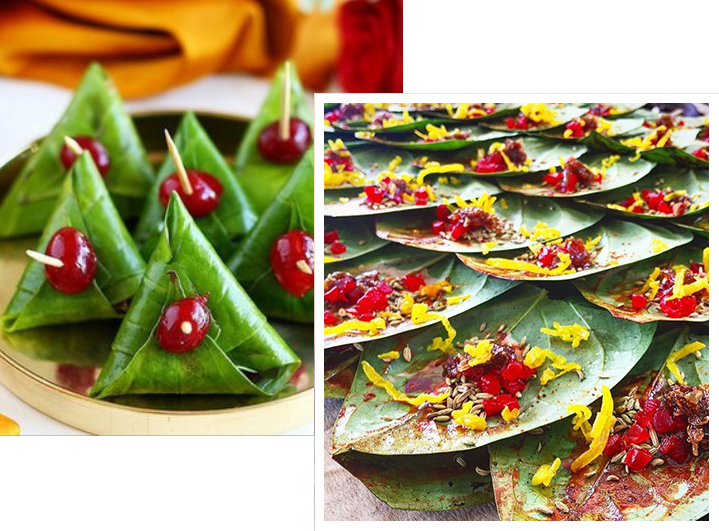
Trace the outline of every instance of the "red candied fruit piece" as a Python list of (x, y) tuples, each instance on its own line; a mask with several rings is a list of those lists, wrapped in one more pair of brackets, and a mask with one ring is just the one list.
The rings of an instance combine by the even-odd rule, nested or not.
[(203, 296), (196, 296), (178, 300), (167, 306), (164, 310), (156, 330), (157, 339), (161, 348), (169, 353), (183, 353), (194, 349), (203, 341), (209, 329), (211, 321), (211, 313), (207, 305), (208, 295)]
[[(280, 236), (274, 241), (270, 254), (270, 261), (271, 269), (278, 283), (293, 296), (300, 298), (312, 289), (314, 281), (314, 242), (312, 237), (309, 233), (299, 230), (292, 230)], [(301, 263), (305, 266), (302, 269), (297, 265)]]
[(58, 259), (64, 264), (60, 267), (56, 267), (49, 265), (44, 266), (46, 278), (52, 287), (61, 293), (72, 294), (80, 293), (88, 289), (95, 279), (98, 259), (93, 247), (87, 236), (73, 227), (66, 226), (60, 229), (53, 234), (46, 247), (45, 255)]
[(508, 129), (513, 129), (526, 130), (530, 127), (530, 123), (526, 116), (520, 113), (516, 118), (510, 117), (506, 118), (505, 122)]
[(662, 299), (660, 303), (660, 310), (667, 316), (671, 318), (680, 318), (688, 316), (695, 311), (697, 304), (696, 298), (693, 296), (684, 297), (673, 299)]
[(689, 265), (690, 270), (695, 274), (700, 273), (698, 272), (703, 271), (703, 265), (701, 264), (692, 262)]
[(648, 189), (644, 189), (640, 191), (642, 197), (646, 202), (650, 209), (658, 210), (660, 203), (664, 202), (664, 193), (661, 191), (653, 191)]
[(325, 232), (324, 239), (324, 243), (327, 244), (331, 244), (339, 240), (338, 230), (331, 230), (333, 231)]
[(687, 425), (683, 417), (679, 416), (675, 416), (667, 408), (660, 407), (655, 411), (653, 418), (653, 427), (657, 433), (670, 433), (684, 430)]
[(383, 199), (385, 194), (380, 188), (373, 186), (365, 186), (364, 191), (367, 196), (366, 201), (371, 204), (376, 204), (381, 203)]
[(475, 172), (483, 174), (486, 173), (494, 173), (503, 172), (508, 169), (505, 161), (501, 154), (498, 151), (487, 155), (478, 161), (475, 167)]
[(555, 246), (545, 246), (540, 250), (536, 260), (541, 266), (545, 268), (549, 268), (553, 263), (557, 255), (557, 251)]
[[(83, 136), (74, 137), (75, 142), (81, 147), (83, 151), (88, 151), (92, 158), (98, 171), (102, 177), (106, 176), (110, 169), (110, 157), (108, 151), (100, 141), (91, 137)], [(63, 165), (66, 169), (70, 169), (73, 165), (77, 157), (74, 151), (64, 143), (60, 153), (60, 158)]]
[(614, 434), (609, 437), (603, 453), (610, 458), (618, 454), (625, 449), (625, 445), (621, 435), (619, 434)]
[(386, 309), (388, 305), (387, 296), (377, 287), (372, 287), (358, 300), (353, 312), (359, 315), (366, 314), (370, 314), (373, 312), (382, 311)]
[(704, 147), (702, 147), (692, 152), (691, 154), (696, 157), (702, 160), (707, 161), (709, 160), (709, 153), (708, 148)]
[(644, 428), (653, 427), (653, 422), (654, 414), (661, 404), (658, 399), (647, 399), (643, 401), (643, 402), (640, 410), (635, 414), (634, 421)]
[(502, 379), (502, 385), (507, 392), (515, 396), (517, 392), (522, 392), (526, 387), (528, 383), (524, 380), (520, 379), (512, 380), (508, 380)]
[(500, 382), (496, 375), (488, 373), (481, 376), (479, 380), (479, 386), (483, 393), (487, 393), (495, 396), (499, 394), (500, 390)]
[(501, 413), (505, 407), (508, 407), (510, 411), (515, 409), (519, 409), (519, 403), (516, 397), (508, 394), (500, 394), (495, 398), (483, 399), (483, 407), (488, 417), (490, 417)]
[(437, 235), (441, 233), (446, 231), (446, 222), (438, 220), (432, 223), (432, 230), (433, 234)]
[(631, 298), (632, 308), (638, 310), (645, 308), (647, 306), (648, 302), (646, 298), (643, 294), (632, 294)]
[(419, 290), (423, 286), (425, 286), (425, 281), (421, 273), (415, 274), (409, 274), (402, 277), (402, 281), (405, 287), (410, 291), (415, 292)]
[(659, 452), (669, 457), (678, 463), (684, 463), (690, 455), (690, 450), (689, 445), (686, 439), (686, 435), (684, 432), (670, 435), (662, 439), (659, 448)]
[(634, 423), (625, 431), (623, 437), (628, 446), (633, 444), (638, 445), (648, 440), (649, 438), (649, 433), (647, 429), (643, 427), (636, 423)]
[(418, 190), (414, 193), (415, 199), (415, 204), (418, 206), (422, 206), (427, 204), (428, 192), (423, 188)]
[(455, 241), (460, 239), (465, 233), (469, 231), (469, 227), (465, 227), (463, 223), (458, 223), (451, 226), (450, 229), (450, 237)]
[(572, 132), (570, 136), (572, 138), (583, 138), (585, 134), (583, 125), (578, 121), (572, 120), (565, 126), (565, 130), (569, 130)]
[(337, 316), (336, 316), (330, 311), (325, 311), (324, 314), (324, 325), (326, 326), (330, 326), (336, 323), (338, 320)]
[(562, 248), (565, 253), (569, 254), (573, 268), (581, 268), (589, 265), (590, 257), (589, 259), (589, 254), (584, 245), (583, 241), (575, 238), (569, 238), (563, 244)]
[(346, 247), (343, 243), (336, 241), (330, 246), (330, 251), (334, 254), (342, 254), (346, 252)]
[(511, 381), (519, 379), (525, 379), (529, 378), (535, 374), (536, 370), (529, 367), (515, 360), (508, 363), (502, 370), (501, 374), (502, 378)]
[(438, 205), (435, 212), (437, 220), (443, 221), (447, 221), (451, 213), (448, 206), (445, 204), (441, 204), (439, 205)]
[(632, 447), (627, 450), (625, 464), (630, 470), (637, 471), (643, 470), (653, 458), (652, 454), (647, 449)]

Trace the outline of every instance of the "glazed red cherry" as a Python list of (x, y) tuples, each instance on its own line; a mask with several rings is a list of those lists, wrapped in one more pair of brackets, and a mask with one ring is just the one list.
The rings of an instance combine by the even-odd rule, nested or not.
[(57, 231), (51, 238), (46, 248), (45, 255), (59, 259), (63, 264), (62, 268), (49, 265), (45, 265), (45, 273), (49, 283), (57, 290), (63, 293), (72, 294), (83, 292), (91, 285), (95, 278), (97, 266), (97, 256), (88, 238), (81, 232), (72, 227), (64, 227)]
[(304, 121), (293, 117), (290, 121), (290, 133), (287, 139), (282, 139), (280, 131), (280, 122), (276, 121), (271, 123), (263, 130), (258, 139), (257, 147), (262, 156), (269, 161), (281, 164), (289, 164), (297, 162), (303, 155), (312, 141), (311, 133), (309, 127)]
[[(73, 138), (82, 149), (89, 151), (100, 174), (104, 177), (110, 171), (110, 160), (109, 153), (101, 142), (91, 137), (81, 136)], [(60, 158), (63, 165), (66, 169), (70, 169), (78, 157), (67, 145), (63, 145), (60, 154)]]
[(211, 313), (207, 306), (208, 296), (204, 295), (181, 299), (167, 306), (164, 311), (157, 329), (157, 336), (161, 349), (173, 353), (182, 353), (192, 350), (202, 343), (209, 329)]
[(177, 191), (183, 203), (194, 218), (200, 218), (206, 216), (215, 210), (219, 206), (220, 200), (223, 194), (223, 186), (216, 178), (209, 174), (204, 172), (193, 170), (187, 170), (187, 176), (193, 191), (192, 195), (187, 195), (182, 187), (178, 174), (174, 173), (165, 179), (161, 184), (159, 191), (159, 198), (162, 205), (166, 207), (168, 203), (173, 191)]
[(304, 231), (298, 230), (292, 230), (278, 237), (274, 243), (270, 255), (270, 264), (275, 277), (280, 285), (293, 296), (300, 298), (312, 289), (314, 280), (314, 243), (311, 235)]

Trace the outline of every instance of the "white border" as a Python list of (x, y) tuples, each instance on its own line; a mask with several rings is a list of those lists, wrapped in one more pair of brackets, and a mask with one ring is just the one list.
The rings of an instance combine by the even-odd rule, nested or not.
[[(513, 101), (562, 101), (568, 103), (595, 101), (617, 102), (622, 101), (649, 101), (678, 102), (695, 101), (708, 102), (712, 106), (719, 104), (719, 94), (628, 94), (575, 93), (567, 94), (558, 93), (550, 94), (524, 93), (501, 94), (497, 93), (475, 94), (338, 94), (315, 93), (315, 235), (324, 235), (323, 203), (324, 183), (323, 169), (324, 137), (322, 130), (325, 103), (346, 102), (358, 102), (377, 103), (383, 102), (404, 103), (413, 103), (435, 101), (488, 101), (492, 102)], [(315, 296), (315, 343), (316, 347), (315, 378), (315, 464), (316, 470), (315, 493), (315, 523), (317, 529), (330, 528), (334, 529), (355, 528), (365, 524), (350, 522), (324, 522), (323, 415), (323, 348), (323, 298)], [(444, 525), (437, 522), (413, 522), (375, 522), (372, 527), (399, 529), (415, 529), (419, 526)], [(719, 193), (719, 187), (717, 165), (710, 165), (710, 198)], [(711, 261), (715, 263), (719, 248), (716, 241), (718, 237), (716, 231), (710, 239)], [(668, 522), (634, 522), (633, 525), (646, 529), (656, 525), (672, 525)], [(322, 293), (324, 274), (315, 274), (315, 293)], [(710, 488), (710, 507), (719, 507), (719, 493)], [(477, 529), (477, 522), (454, 522), (453, 526)], [(710, 153), (717, 153), (718, 142), (716, 135), (710, 139)], [(710, 382), (715, 389), (719, 373), (719, 369), (715, 369), (710, 376)], [(710, 478), (716, 477), (718, 464), (710, 462)], [(719, 441), (715, 440), (709, 444), (715, 456), (719, 456), (717, 448)], [(710, 399), (710, 408), (716, 410), (718, 401), (715, 390), (714, 397)], [(710, 343), (710, 357), (715, 358), (719, 347)], [(493, 522), (481, 522), (483, 527), (497, 525)], [(501, 522), (502, 526), (523, 524)], [(710, 212), (719, 208), (716, 203), (710, 208)], [(702, 525), (706, 522), (697, 522), (693, 525)], [(715, 512), (713, 520), (718, 519)], [(350, 498), (353, 493), (346, 493)]]

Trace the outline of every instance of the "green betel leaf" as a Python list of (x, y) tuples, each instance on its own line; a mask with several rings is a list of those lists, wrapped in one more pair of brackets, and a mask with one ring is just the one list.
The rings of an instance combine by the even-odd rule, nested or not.
[[(465, 300), (458, 299), (457, 304), (449, 304), (443, 309), (436, 311), (437, 314), (449, 318), (467, 311), (516, 287), (517, 283), (500, 280), (484, 274), (479, 274), (464, 266), (454, 256), (443, 256), (436, 253), (429, 253), (399, 246), (386, 247), (356, 260), (338, 264), (327, 264), (326, 272), (342, 271), (355, 275), (377, 270), (383, 277), (389, 276), (399, 278), (409, 274), (421, 273), (426, 283), (430, 284), (442, 280), (447, 280), (454, 287), (448, 297), (469, 297)], [(341, 334), (325, 335), (324, 348), (328, 348), (377, 340), (412, 330), (429, 326), (437, 322), (433, 320), (420, 324), (415, 324), (407, 317), (396, 324), (388, 324), (387, 328), (372, 336), (354, 331), (348, 331)]]
[(44, 253), (51, 238), (61, 228), (70, 226), (80, 231), (88, 238), (97, 256), (97, 270), (95, 280), (87, 290), (77, 294), (66, 294), (58, 291), (46, 281), (44, 264), (30, 260), (13, 298), (1, 318), (2, 328), (8, 331), (16, 331), (48, 325), (67, 324), (93, 320), (119, 318), (123, 317), (117, 308), (133, 297), (136, 292), (145, 268), (145, 264), (120, 217), (97, 170), (90, 154), (85, 152), (77, 160), (68, 174), (61, 195), (36, 248), (38, 252)]
[[(485, 431), (475, 431), (451, 422), (441, 424), (426, 417), (435, 408), (414, 406), (392, 400), (384, 390), (370, 384), (361, 364), (334, 428), (332, 453), (339, 454), (350, 451), (382, 455), (439, 454), (467, 450), (467, 438), (479, 447), (546, 425), (567, 416), (567, 405), (571, 403), (590, 404), (601, 394), (601, 384), (613, 386), (632, 368), (646, 350), (654, 334), (655, 324), (641, 325), (612, 317), (609, 313), (578, 299), (549, 300), (546, 292), (529, 285), (523, 285), (492, 301), (451, 319), (457, 333), (454, 344), (476, 337), (495, 333), (500, 329), (518, 342), (526, 336), (525, 344), (547, 349), (581, 365), (584, 376), (580, 381), (575, 374), (566, 374), (542, 386), (539, 378), (531, 379), (519, 399), (520, 413), (516, 419), (506, 422), (500, 417), (489, 417)], [(422, 392), (436, 394), (447, 388), (442, 363), (446, 355), (439, 351), (427, 351), (436, 336), (446, 337), (443, 325), (430, 327), (366, 345), (361, 357), (401, 392), (414, 397)], [(540, 331), (544, 327), (552, 328), (554, 321), (567, 326), (576, 323), (587, 328), (591, 335), (577, 347)], [(396, 349), (398, 345), (407, 345), (413, 353), (410, 364), (400, 357), (388, 364), (378, 359), (378, 355)], [(600, 379), (596, 371), (602, 371), (610, 377)]]
[(465, 466), (458, 464), (453, 454), (398, 456), (371, 455), (357, 452), (345, 453), (334, 456), (335, 460), (357, 478), (378, 498), (394, 509), (422, 511), (441, 511), (473, 506), (493, 501), (492, 479), (488, 476), (480, 476), (475, 469), (488, 470), (488, 457), (486, 449), (463, 452), (461, 457)]
[[(490, 446), (491, 471), (499, 517), (503, 520), (616, 520), (640, 521), (671, 520), (696, 520), (708, 512), (709, 462), (706, 454), (691, 458), (685, 463), (666, 464), (627, 474), (622, 463), (611, 463), (603, 454), (593, 464), (573, 475), (569, 467), (570, 462), (588, 447), (578, 431), (574, 431), (570, 420), (566, 419), (545, 428), (542, 434), (522, 435)], [(667, 355), (697, 340), (708, 346), (710, 337), (691, 334), (687, 328), (675, 328), (655, 338), (647, 352), (631, 372), (612, 392), (615, 402), (636, 386), (643, 397), (663, 370)], [(700, 358), (690, 355), (677, 362), (690, 386), (708, 383), (708, 347)], [(540, 466), (552, 462), (556, 457), (564, 461), (549, 486), (531, 486), (532, 477)], [(537, 508), (548, 508), (546, 515)], [(617, 480), (607, 480), (613, 474)]]
[(395, 174), (414, 173), (412, 166), (414, 157), (410, 152), (399, 149), (390, 149), (366, 143), (357, 144), (345, 143), (345, 147), (350, 151), (353, 163), (353, 172), (357, 173), (362, 178), (357, 184), (345, 183), (338, 185), (328, 185), (328, 174), (325, 174), (325, 190), (336, 189), (361, 188), (374, 182), (380, 173), (388, 169), (395, 157), (399, 157), (401, 161), (394, 170)]
[[(556, 123), (549, 125), (545, 124), (525, 130), (515, 129), (510, 129), (506, 123), (506, 119), (496, 120), (490, 120), (483, 123), (486, 127), (497, 130), (505, 131), (534, 133), (554, 128), (558, 125), (566, 123), (585, 114), (588, 109), (580, 107), (575, 104), (546, 104), (547, 109), (554, 114), (553, 118)], [(521, 107), (513, 116), (515, 119), (520, 115)]]
[(339, 239), (337, 241), (346, 247), (346, 251), (341, 253), (334, 253), (331, 249), (331, 243), (325, 243), (324, 250), (324, 263), (342, 262), (360, 257), (388, 245), (388, 242), (377, 237), (374, 230), (374, 224), (371, 219), (353, 218), (325, 218), (325, 234), (331, 233), (336, 230)]
[(480, 126), (469, 126), (453, 124), (447, 125), (447, 129), (450, 133), (456, 128), (463, 132), (468, 132), (469, 136), (465, 139), (449, 139), (427, 142), (422, 140), (414, 131), (427, 135), (426, 124), (422, 127), (416, 124), (412, 124), (411, 133), (399, 138), (393, 136), (388, 138), (376, 136), (374, 132), (366, 133), (357, 133), (356, 138), (382, 145), (388, 147), (410, 150), (433, 151), (455, 151), (470, 147), (476, 148), (489, 145), (498, 139), (514, 136), (514, 133), (508, 133), (500, 131), (493, 131)]
[(707, 238), (709, 237), (709, 214), (707, 210), (705, 213), (693, 218), (692, 217), (682, 218), (679, 220), (671, 222), (675, 225), (689, 230)]
[(324, 351), (324, 373), (323, 377), (324, 383), (324, 398), (329, 399), (344, 399), (350, 389), (358, 366), (360, 353), (354, 346), (350, 345)]
[[(173, 193), (167, 211), (163, 234), (149, 262), (140, 287), (113, 343), (110, 356), (90, 394), (99, 398), (138, 394), (238, 394), (274, 396), (284, 387), (300, 364), (300, 360), (281, 338), (237, 282), (192, 219), (177, 194)], [(213, 321), (208, 334), (196, 349), (177, 355), (162, 351), (156, 338), (155, 329), (166, 306), (178, 299), (198, 294), (206, 295)]]
[[(493, 112), (480, 116), (469, 116), (461, 118), (458, 115), (459, 106), (468, 104), (453, 103), (445, 105), (451, 105), (452, 111), (450, 112), (448, 108), (437, 109), (425, 112), (426, 115), (445, 119), (444, 123), (471, 123), (488, 121), (507, 116), (513, 115), (517, 112), (521, 105), (520, 103), (500, 103), (495, 105)], [(490, 104), (479, 104), (485, 106)]]
[[(563, 274), (551, 275), (512, 269), (487, 260), (498, 259), (513, 260), (521, 256), (534, 258), (532, 251), (523, 250), (492, 254), (492, 257), (475, 254), (458, 256), (463, 263), (474, 270), (497, 277), (515, 280), (535, 280), (558, 281), (584, 277), (644, 260), (649, 256), (665, 252), (691, 241), (692, 237), (687, 231), (666, 228), (654, 225), (641, 224), (605, 217), (603, 220), (589, 228), (573, 235), (574, 238), (581, 238), (584, 242), (602, 236), (596, 246), (596, 253), (591, 266), (585, 269)], [(664, 242), (666, 246), (656, 246), (655, 243), (658, 239)]]
[[(628, 118), (621, 118), (614, 120), (607, 120), (599, 123), (602, 125), (610, 124), (610, 129), (600, 132), (593, 130), (579, 138), (571, 136), (565, 136), (567, 129), (567, 123), (542, 132), (541, 135), (555, 140), (559, 140), (571, 143), (578, 143), (600, 151), (607, 151), (612, 153), (629, 154), (635, 154), (635, 149), (625, 145), (620, 140), (630, 136), (640, 136), (647, 131), (643, 126), (644, 119), (639, 117), (630, 117)], [(604, 120), (604, 118), (596, 118), (599, 120)]]
[[(662, 166), (658, 166), (646, 176), (632, 184), (612, 191), (594, 195), (579, 201), (610, 210), (619, 214), (634, 217), (650, 219), (670, 219), (699, 214), (709, 209), (709, 176), (708, 171), (704, 171)], [(679, 216), (665, 214), (655, 211), (651, 213), (636, 213), (621, 207), (621, 202), (631, 197), (635, 193), (641, 193), (643, 189), (653, 190), (664, 190), (683, 191), (691, 198), (692, 202), (684, 213)]]
[[(572, 157), (577, 158), (587, 152), (588, 147), (574, 143), (569, 143), (537, 136), (526, 136), (521, 139), (529, 162), (527, 171), (509, 171), (490, 173), (478, 173), (474, 171), (477, 159), (483, 154), (474, 146), (457, 151), (442, 153), (438, 152), (427, 155), (430, 163), (449, 164), (458, 163), (464, 166), (464, 172), (453, 172), (452, 174), (458, 176), (470, 176), (474, 178), (498, 178), (524, 176), (528, 173), (541, 172), (545, 171), (552, 167), (559, 167), (562, 160)], [(495, 141), (485, 143), (490, 147)], [(501, 138), (495, 142), (503, 143)]]
[(275, 239), (292, 230), (302, 230), (312, 235), (314, 230), (313, 185), (313, 171), (312, 152), (308, 151), (290, 178), (282, 188), (273, 202), (264, 212), (252, 230), (228, 262), (228, 266), (248, 294), (261, 310), (269, 317), (308, 323), (313, 322), (313, 312), (314, 290), (310, 290), (301, 298), (296, 297), (279, 284), (270, 266), (270, 256)]
[[(186, 113), (173, 137), (186, 169), (203, 171), (213, 176), (222, 184), (223, 190), (219, 205), (213, 212), (196, 220), (197, 225), (222, 258), (227, 258), (242, 238), (256, 222), (257, 216), (247, 196), (221, 154), (217, 149), (193, 113)], [(162, 234), (165, 209), (159, 199), (159, 192), (162, 181), (177, 171), (169, 154), (157, 174), (157, 178), (146, 200), (143, 212), (135, 232), (135, 238), (146, 259), (151, 254)]]
[(688, 267), (691, 262), (701, 264), (703, 259), (703, 248), (693, 244), (675, 249), (672, 253), (668, 253), (613, 271), (592, 276), (576, 281), (575, 285), (587, 300), (610, 311), (614, 316), (642, 323), (654, 321), (696, 321), (701, 322), (709, 320), (709, 307), (699, 306), (690, 316), (679, 318), (671, 318), (664, 314), (658, 306), (658, 302), (649, 304), (644, 308), (635, 310), (632, 306), (631, 295), (639, 292), (642, 287), (656, 268), (665, 269), (680, 265)]
[[(260, 214), (269, 206), (276, 195), (295, 170), (296, 164), (279, 164), (266, 160), (257, 149), (258, 139), (264, 129), (271, 123), (280, 119), (284, 89), (285, 68), (280, 68), (276, 75), (261, 109), (248, 128), (239, 147), (236, 158), (236, 170), (241, 186), (249, 197), (254, 208)], [(312, 129), (314, 118), (312, 109), (308, 103), (294, 64), (289, 63), (291, 91), (291, 116), (303, 120)]]
[(491, 253), (524, 248), (536, 242), (527, 237), (521, 236), (520, 231), (523, 226), (530, 232), (540, 223), (546, 223), (550, 228), (558, 230), (560, 234), (550, 239), (569, 235), (593, 225), (603, 217), (602, 213), (592, 209), (578, 209), (566, 203), (545, 198), (527, 198), (514, 194), (501, 195), (494, 205), (496, 217), (508, 222), (516, 233), (512, 238), (504, 240), (495, 240), (481, 243), (447, 239), (433, 233), (431, 224), (436, 220), (435, 210), (384, 216), (376, 222), (376, 233), (380, 238), (410, 246), (433, 251), (460, 253)]
[[(439, 125), (446, 123), (447, 119), (437, 118), (422, 118), (422, 116), (416, 116), (415, 121), (402, 124), (392, 125), (387, 127), (371, 125), (369, 122), (362, 121), (358, 121), (342, 123), (334, 123), (334, 128), (340, 131), (357, 132), (369, 131), (385, 134), (394, 134), (411, 133), (417, 129), (424, 130), (427, 125)], [(395, 113), (397, 120), (401, 118), (401, 112)]]
[(401, 212), (419, 210), (429, 210), (443, 203), (443, 199), (447, 199), (450, 203), (455, 203), (457, 195), (464, 200), (482, 196), (483, 193), (492, 194), (501, 193), (500, 189), (494, 184), (465, 175), (448, 177), (442, 174), (430, 174), (423, 180), (432, 187), (437, 197), (435, 201), (428, 200), (425, 205), (417, 205), (413, 203), (406, 203), (374, 209), (367, 201), (361, 189), (351, 190), (326, 190), (324, 194), (324, 215), (330, 217), (348, 217), (386, 214), (392, 212)]
[(105, 178), (105, 183), (122, 217), (127, 219), (138, 215), (153, 179), (152, 170), (134, 125), (124, 108), (120, 97), (110, 79), (98, 64), (91, 64), (65, 112), (48, 136), (41, 141), (36, 153), (29, 158), (0, 207), (0, 237), (13, 237), (38, 233), (42, 231), (54, 209), (67, 171), (61, 162), (60, 153), (64, 144), (64, 137), (90, 136), (101, 142), (109, 153), (110, 169)]
[[(598, 153), (591, 153), (583, 156), (579, 159), (584, 165), (602, 175), (601, 182), (597, 182), (587, 188), (583, 188), (579, 184), (575, 192), (562, 192), (553, 186), (545, 183), (543, 179), (547, 173), (526, 174), (515, 178), (501, 179), (498, 184), (505, 191), (518, 193), (529, 196), (558, 197), (577, 197), (590, 195), (623, 187), (636, 182), (646, 175), (654, 168), (655, 164), (642, 159), (632, 160), (626, 155), (612, 163), (614, 155)], [(562, 171), (558, 166), (557, 170)]]

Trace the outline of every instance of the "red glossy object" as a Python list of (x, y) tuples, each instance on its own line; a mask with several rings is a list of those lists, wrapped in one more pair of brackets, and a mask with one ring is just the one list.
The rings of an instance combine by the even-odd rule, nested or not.
[(334, 254), (342, 254), (346, 252), (346, 246), (342, 243), (337, 241), (333, 243), (332, 243), (330, 247), (330, 251)]
[(652, 459), (652, 455), (647, 449), (632, 447), (627, 450), (625, 462), (626, 466), (631, 470), (636, 471), (643, 470), (649, 463)]
[(216, 178), (209, 174), (204, 172), (193, 170), (187, 170), (188, 179), (190, 183), (193, 193), (191, 195), (187, 195), (182, 188), (178, 174), (174, 173), (165, 179), (161, 184), (159, 191), (159, 199), (162, 205), (166, 207), (173, 191), (177, 192), (191, 215), (195, 218), (201, 218), (213, 212), (218, 206), (223, 193), (223, 186)]
[(684, 463), (690, 455), (690, 450), (689, 445), (686, 439), (686, 434), (682, 432), (677, 434), (673, 434), (662, 439), (659, 447), (659, 451), (670, 458), (679, 463)]
[(333, 231), (325, 232), (324, 237), (324, 243), (327, 244), (331, 244), (339, 240), (338, 230), (331, 230)]
[(493, 399), (484, 399), (482, 403), (485, 411), (488, 417), (499, 414), (503, 411), (504, 407), (508, 407), (510, 411), (515, 409), (519, 409), (519, 403), (516, 397), (508, 394), (501, 394)]
[(425, 281), (423, 277), (420, 273), (412, 274), (406, 275), (402, 277), (402, 281), (406, 288), (410, 291), (415, 292), (419, 290), (423, 286), (425, 286)]
[(647, 306), (648, 302), (646, 298), (643, 294), (632, 294), (631, 297), (632, 308), (637, 310), (645, 308)]
[(634, 420), (641, 426), (647, 428), (653, 425), (653, 420), (654, 414), (660, 405), (660, 401), (656, 399), (647, 399), (642, 402), (640, 410), (635, 414)]
[(475, 172), (484, 174), (485, 173), (492, 173), (503, 172), (508, 169), (506, 162), (499, 152), (495, 152), (485, 156), (476, 163)]
[[(91, 137), (81, 136), (72, 138), (84, 150), (88, 151), (91, 155), (96, 166), (100, 174), (104, 177), (109, 171), (111, 167), (109, 153), (101, 142)], [(60, 154), (60, 158), (63, 165), (66, 169), (70, 169), (78, 157), (68, 146), (63, 144)]]
[(367, 186), (363, 189), (367, 197), (366, 199), (367, 203), (374, 204), (381, 203), (385, 195), (383, 191), (379, 188), (374, 186)]
[(445, 204), (441, 204), (439, 205), (438, 205), (435, 212), (437, 220), (446, 221), (449, 217), (451, 213), (448, 206)]
[(634, 423), (624, 432), (623, 436), (628, 446), (633, 444), (638, 445), (648, 440), (649, 438), (649, 433), (647, 429), (643, 427), (636, 423)]
[(280, 164), (291, 164), (297, 162), (303, 155), (311, 143), (312, 139), (311, 133), (307, 124), (303, 121), (294, 117), (290, 119), (290, 133), (288, 138), (283, 140), (280, 133), (280, 123), (278, 120), (267, 125), (258, 138), (257, 146), (258, 150), (263, 157), (268, 160)]
[(178, 300), (167, 306), (163, 312), (156, 331), (158, 342), (163, 350), (173, 353), (182, 353), (192, 350), (202, 343), (209, 329), (212, 314), (207, 306), (208, 295), (192, 297)]
[(445, 232), (447, 227), (446, 226), (446, 222), (438, 220), (439, 221), (434, 221), (432, 224), (432, 230), (433, 234), (438, 235), (442, 232)]
[[(299, 298), (303, 296), (313, 288), (314, 274), (314, 243), (311, 235), (304, 231), (298, 230), (292, 230), (278, 237), (274, 243), (270, 255), (270, 264), (274, 275), (280, 285), (291, 294)], [(311, 272), (302, 271), (301, 262), (308, 266)]]
[(684, 430), (687, 425), (683, 417), (679, 416), (674, 416), (672, 412), (662, 406), (655, 411), (653, 418), (653, 427), (657, 433), (670, 433)]
[(334, 324), (338, 321), (338, 318), (330, 311), (325, 311), (324, 314), (324, 325), (326, 326), (330, 326)]
[(357, 302), (356, 306), (352, 310), (357, 314), (371, 314), (374, 312), (384, 311), (388, 305), (387, 295), (384, 293), (377, 287), (373, 287), (366, 292)]
[(498, 395), (500, 391), (500, 382), (496, 375), (489, 373), (481, 376), (479, 381), (479, 385), (482, 391), (482, 392), (494, 395)]
[(95, 278), (97, 266), (97, 257), (91, 243), (83, 233), (72, 227), (64, 227), (57, 231), (51, 238), (45, 250), (45, 254), (62, 261), (64, 265), (58, 268), (45, 264), (45, 275), (51, 285), (57, 290), (63, 293), (72, 294), (83, 292), (91, 285)]
[(571, 131), (570, 138), (583, 138), (585, 134), (583, 125), (578, 121), (573, 120), (566, 124), (565, 129)]
[(709, 160), (709, 151), (707, 147), (702, 147), (692, 152), (692, 155), (702, 160), (707, 161)]
[(666, 315), (671, 318), (680, 318), (688, 316), (696, 310), (697, 302), (695, 296), (688, 296), (675, 299), (662, 299), (660, 303), (660, 310)]
[(604, 452), (605, 455), (610, 458), (624, 450), (625, 446), (624, 442), (620, 434), (612, 434), (609, 438), (605, 447)]

